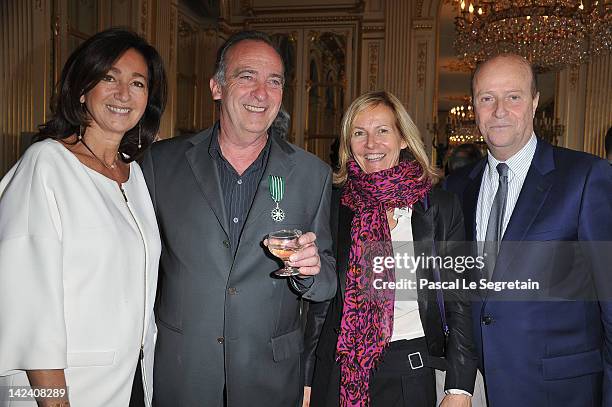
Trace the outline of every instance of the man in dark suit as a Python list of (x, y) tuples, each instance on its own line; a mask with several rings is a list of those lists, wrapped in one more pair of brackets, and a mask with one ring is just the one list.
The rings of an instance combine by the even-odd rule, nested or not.
[(484, 375), (489, 404), (493, 407), (506, 406), (553, 406), (576, 407), (612, 405), (612, 311), (610, 242), (612, 238), (612, 173), (606, 162), (592, 155), (552, 146), (534, 135), (533, 120), (539, 97), (532, 68), (526, 60), (516, 55), (500, 55), (477, 67), (472, 83), (476, 121), (489, 149), (488, 156), (477, 164), (450, 176), (445, 186), (460, 195), (463, 205), (467, 238), (494, 245), (493, 251), (489, 250), (485, 278), (492, 283), (518, 280), (539, 282), (540, 287), (529, 293), (507, 289), (499, 292), (489, 289), (478, 292), (472, 307), (476, 343), (480, 356), (480, 369)]
[[(300, 364), (303, 341), (300, 298), (321, 302), (333, 296), (336, 288), (329, 222), (331, 187), (331, 169), (317, 158), (277, 137), (268, 136), (268, 130), (281, 105), (284, 81), (284, 67), (280, 56), (266, 35), (258, 32), (242, 32), (232, 36), (220, 50), (215, 74), (210, 83), (212, 95), (221, 105), (220, 120), (212, 127), (196, 135), (156, 143), (144, 159), (143, 167), (158, 219), (163, 245), (156, 313), (159, 330), (155, 357), (154, 384), (154, 401), (157, 406), (213, 407), (270, 406), (283, 407), (300, 405), (303, 388), (303, 369)], [(296, 277), (280, 278), (271, 275), (282, 264), (266, 250), (264, 236), (279, 229), (299, 229), (305, 232), (299, 240), (302, 249), (291, 256), (291, 262), (302, 274)]]

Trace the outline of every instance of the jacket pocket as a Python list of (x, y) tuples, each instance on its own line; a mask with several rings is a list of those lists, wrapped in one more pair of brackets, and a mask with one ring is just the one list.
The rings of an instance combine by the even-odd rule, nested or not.
[(99, 352), (73, 352), (67, 353), (67, 361), (68, 367), (79, 367), (102, 366), (108, 366), (114, 364), (115, 352), (113, 351), (101, 351)]
[[(155, 314), (159, 323), (163, 326), (175, 332), (182, 333), (183, 298), (185, 296), (183, 283), (185, 271), (183, 267), (172, 264), (162, 264), (160, 260), (160, 275), (161, 281), (159, 282), (155, 306)], [(164, 271), (162, 279), (162, 268)]]
[(576, 233), (576, 229), (566, 228), (552, 228), (548, 229), (533, 230), (529, 231), (524, 241), (555, 241), (570, 240), (575, 238)]
[(178, 328), (177, 328), (170, 324), (166, 322), (160, 317), (158, 317), (156, 321), (158, 327), (162, 327), (172, 331), (176, 333), (182, 334), (182, 330)]
[(554, 380), (565, 379), (597, 373), (603, 371), (603, 364), (601, 352), (598, 348), (591, 351), (555, 357), (546, 358), (542, 358), (543, 376), (545, 380)]
[(273, 359), (276, 363), (282, 361), (302, 352), (304, 348), (304, 335), (301, 329), (299, 327), (298, 329), (282, 335), (272, 338), (271, 341), (273, 353)]

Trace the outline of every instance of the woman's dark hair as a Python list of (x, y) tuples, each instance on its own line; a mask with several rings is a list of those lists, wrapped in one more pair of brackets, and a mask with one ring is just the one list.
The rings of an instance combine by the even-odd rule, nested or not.
[[(80, 97), (93, 89), (108, 72), (116, 61), (129, 49), (134, 49), (143, 56), (148, 68), (148, 98), (145, 112), (137, 125), (126, 132), (119, 146), (122, 158), (126, 163), (137, 159), (154, 140), (159, 129), (161, 116), (165, 107), (167, 95), (167, 82), (162, 60), (155, 48), (148, 44), (146, 40), (129, 30), (121, 28), (111, 28), (94, 35), (81, 44), (69, 57), (63, 68), (52, 103), (52, 118), (39, 127), (39, 134), (35, 137), (37, 141), (49, 138), (58, 140), (67, 138), (79, 131), (81, 126), (86, 127), (91, 120), (84, 105), (80, 104)], [(139, 130), (141, 139), (141, 149), (138, 149)]]

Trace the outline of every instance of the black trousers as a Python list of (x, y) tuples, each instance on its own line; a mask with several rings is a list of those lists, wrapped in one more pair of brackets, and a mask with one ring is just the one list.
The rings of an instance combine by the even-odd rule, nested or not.
[[(392, 342), (387, 350), (379, 367), (373, 375), (370, 386), (371, 407), (436, 407), (436, 394), (435, 371), (432, 367), (426, 366), (427, 360), (427, 348), (424, 338), (418, 338), (410, 341), (403, 340)], [(418, 369), (414, 367), (424, 365)]]
[[(436, 407), (436, 397), (435, 371), (431, 364), (434, 359), (428, 357), (426, 342), (423, 337), (408, 341), (404, 340), (392, 342), (386, 351), (381, 362), (371, 378), (370, 385), (370, 393), (371, 407)], [(338, 407), (339, 401), (340, 367), (336, 362), (326, 366), (325, 362), (318, 359), (312, 389), (311, 407)], [(326, 371), (323, 375), (319, 369)]]
[(140, 359), (139, 358), (136, 368), (132, 389), (129, 407), (145, 407), (144, 395), (143, 382), (142, 378), (141, 369)]

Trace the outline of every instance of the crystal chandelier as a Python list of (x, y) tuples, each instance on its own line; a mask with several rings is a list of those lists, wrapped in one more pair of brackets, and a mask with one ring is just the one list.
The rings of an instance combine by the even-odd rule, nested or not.
[(475, 119), (474, 110), (469, 96), (465, 96), (462, 104), (456, 106), (450, 109), (446, 124), (449, 143), (454, 146), (469, 143), (476, 143), (483, 142), (483, 139), (478, 130), (475, 123)]
[(449, 119), (451, 123), (455, 124), (468, 123), (473, 122), (475, 119), (473, 108), (471, 102), (471, 98), (466, 96), (463, 104), (456, 106), (450, 109), (449, 115)]
[(460, 14), (455, 19), (457, 37), (454, 45), (461, 59), (472, 67), (479, 62), (501, 53), (515, 53), (523, 56), (529, 60), (539, 72), (560, 70), (568, 66), (574, 66), (587, 62), (590, 57), (612, 51), (612, 0), (587, 1), (579, 0), (451, 0), (456, 4)]

